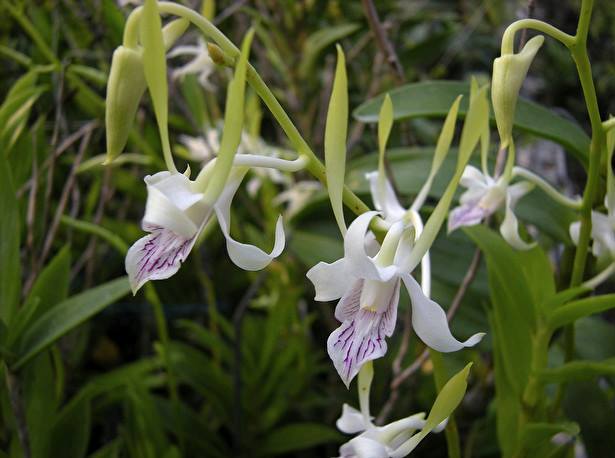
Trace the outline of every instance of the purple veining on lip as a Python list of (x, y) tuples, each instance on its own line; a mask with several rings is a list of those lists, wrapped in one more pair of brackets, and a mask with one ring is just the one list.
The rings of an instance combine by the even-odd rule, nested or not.
[(475, 201), (460, 206), (453, 209), (450, 214), (448, 220), (448, 231), (450, 232), (462, 226), (470, 226), (478, 224), (491, 213), (479, 205), (479, 201)]
[(179, 236), (167, 229), (157, 226), (151, 226), (146, 229), (152, 233), (145, 237), (143, 245), (138, 252), (139, 256), (137, 263), (137, 270), (135, 273), (135, 280), (139, 284), (150, 279), (157, 278), (166, 274), (171, 275), (176, 272), (189, 253), (194, 237), (187, 239)]
[(329, 354), (342, 379), (348, 385), (365, 362), (382, 357), (386, 352), (387, 348), (385, 337), (392, 334), (395, 324), (399, 291), (399, 284), (393, 289), (386, 308), (374, 311), (360, 307), (360, 299), (364, 280), (358, 280), (343, 297), (336, 308), (336, 318), (342, 318), (342, 324), (330, 336), (327, 344)]

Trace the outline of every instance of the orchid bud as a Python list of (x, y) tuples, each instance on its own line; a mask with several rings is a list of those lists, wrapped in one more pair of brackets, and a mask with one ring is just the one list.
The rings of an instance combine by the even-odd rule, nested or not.
[[(121, 46), (114, 51), (107, 87), (106, 108), (105, 120), (106, 128), (107, 156), (105, 163), (109, 163), (122, 153), (128, 138), (139, 103), (146, 89), (146, 83), (143, 66), (142, 50)], [(169, 49), (183, 34), (190, 22), (182, 18), (170, 22), (162, 30), (165, 51)]]
[(144, 93), (146, 86), (141, 53), (137, 50), (121, 46), (115, 50), (112, 59), (111, 69), (108, 81), (107, 89), (105, 123), (106, 127), (107, 156), (106, 163), (110, 162), (121, 154), (126, 144), (139, 103)]
[(544, 36), (536, 36), (527, 42), (523, 49), (517, 54), (505, 54), (494, 60), (492, 83), (492, 102), (497, 126), (503, 148), (510, 143), (512, 137), (512, 130), (517, 100), (520, 89), (527, 74), (530, 65), (539, 49), (544, 41)]

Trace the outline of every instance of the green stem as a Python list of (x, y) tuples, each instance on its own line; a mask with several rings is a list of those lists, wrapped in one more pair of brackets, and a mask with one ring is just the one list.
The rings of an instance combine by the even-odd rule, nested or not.
[[(445, 429), (445, 433), (447, 444), (448, 458), (461, 458), (461, 451), (459, 435), (455, 419), (453, 414), (451, 414)], [(429, 353), (433, 366), (433, 375), (437, 393), (439, 393), (446, 384), (448, 380), (448, 377), (442, 354), (432, 349), (429, 349)]]
[[(592, 73), (587, 48), (587, 39), (589, 28), (589, 23), (593, 7), (593, 0), (583, 0), (581, 8), (580, 16), (574, 45), (570, 48), (576, 66), (583, 92), (591, 125), (592, 136), (590, 148), (588, 174), (587, 181), (583, 196), (580, 233), (574, 260), (570, 284), (571, 288), (580, 285), (583, 279), (591, 233), (591, 214), (593, 203), (595, 202), (599, 184), (599, 170), (601, 155), (605, 148), (605, 135), (602, 125)], [(564, 339), (566, 361), (570, 361), (574, 353), (574, 323), (565, 328)]]
[(573, 199), (562, 194), (541, 177), (526, 169), (517, 166), (513, 168), (512, 173), (513, 177), (518, 176), (523, 178), (533, 183), (540, 188), (555, 201), (563, 205), (579, 211), (582, 207), (582, 198), (577, 198)]
[[(306, 170), (322, 183), (326, 185), (325, 167), (301, 135), (290, 118), (276, 98), (253, 67), (248, 64), (247, 81), (267, 106), (287, 136), (290, 142), (300, 155), (305, 155), (308, 159)], [(188, 8), (178, 4), (167, 2), (160, 2), (158, 6), (161, 13), (171, 14), (188, 19), (208, 37), (218, 45), (224, 53), (234, 60), (239, 54), (239, 49), (218, 29), (210, 22), (198, 13)], [(358, 215), (370, 210), (368, 206), (345, 185), (343, 196), (344, 204)], [(125, 36), (131, 36), (133, 32), (125, 31)], [(134, 23), (132, 21), (128, 21), (126, 27)], [(381, 228), (376, 221), (376, 228)], [(138, 9), (131, 14), (137, 14)]]
[(545, 22), (534, 19), (523, 19), (515, 22), (508, 26), (503, 35), (501, 47), (501, 55), (514, 53), (514, 37), (517, 32), (523, 29), (532, 29), (543, 33), (559, 41), (567, 47), (574, 45), (575, 37), (565, 33), (553, 26)]

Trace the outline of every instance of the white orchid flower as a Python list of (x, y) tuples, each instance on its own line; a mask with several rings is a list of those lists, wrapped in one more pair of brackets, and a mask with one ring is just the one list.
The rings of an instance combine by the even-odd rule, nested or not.
[(189, 74), (197, 74), (199, 82), (203, 88), (209, 91), (214, 91), (217, 87), (208, 80), (215, 70), (215, 65), (209, 54), (206, 43), (203, 39), (199, 38), (197, 45), (178, 46), (168, 53), (169, 58), (181, 56), (193, 56), (193, 59), (179, 68), (173, 70), (172, 75), (173, 79), (181, 78)]
[(460, 184), (468, 189), (460, 196), (460, 206), (453, 209), (450, 213), (448, 221), (448, 231), (450, 232), (462, 226), (470, 226), (478, 224), (504, 206), (505, 210), (505, 217), (500, 227), (500, 233), (507, 242), (516, 249), (525, 250), (532, 248), (534, 244), (523, 241), (518, 233), (518, 222), (514, 213), (514, 209), (519, 199), (532, 190), (534, 185), (530, 182), (524, 181), (510, 185), (507, 179), (503, 176), (496, 180), (490, 176), (483, 173), (473, 166), (466, 166)]
[(365, 250), (368, 226), (378, 212), (370, 211), (358, 216), (349, 227), (344, 240), (344, 257), (331, 264), (320, 262), (308, 271), (307, 276), (313, 283), (316, 291), (315, 300), (324, 301), (340, 299), (335, 310), (335, 316), (342, 324), (329, 337), (327, 343), (328, 352), (342, 380), (348, 386), (363, 364), (383, 356), (387, 349), (385, 338), (391, 336), (395, 328), (400, 287), (402, 281), (410, 296), (412, 307), (412, 321), (415, 332), (430, 347), (442, 352), (450, 352), (474, 345), (479, 342), (484, 334), (476, 334), (464, 342), (457, 341), (450, 332), (445, 313), (439, 305), (425, 296), (420, 286), (405, 268), (412, 249), (415, 233), (415, 228), (399, 220), (391, 226), (377, 254), (371, 258)]
[[(383, 356), (387, 350), (386, 338), (391, 336), (395, 328), (400, 288), (402, 281), (409, 293), (412, 310), (412, 325), (418, 337), (428, 346), (440, 352), (450, 352), (476, 345), (485, 333), (477, 333), (462, 343), (452, 336), (444, 310), (430, 298), (430, 271), (428, 250), (441, 224), (464, 166), (479, 138), (464, 126), (462, 134), (463, 145), (456, 173), (438, 207), (428, 222), (429, 230), (423, 233), (423, 225), (418, 211), (426, 198), (434, 178), (450, 148), (460, 97), (454, 102), (445, 121), (434, 155), (431, 170), (424, 185), (410, 209), (406, 210), (402, 207), (385, 175), (384, 152), (392, 121), (393, 109), (389, 96), (384, 100), (379, 123), (379, 171), (367, 175), (372, 191), (373, 204), (379, 211), (368, 211), (357, 217), (344, 233), (344, 257), (331, 264), (321, 262), (308, 271), (307, 276), (314, 284), (317, 302), (340, 299), (335, 310), (335, 317), (342, 323), (329, 337), (327, 343), (328, 352), (340, 376), (347, 387), (365, 363)], [(366, 252), (368, 242), (377, 245), (368, 229), (371, 220), (380, 214), (388, 228), (381, 247), (375, 249), (376, 253)], [(480, 97), (471, 102), (468, 118), (473, 121), (476, 116), (486, 116), (486, 101), (483, 90)], [(423, 287), (412, 277), (411, 271), (421, 263)]]
[(207, 206), (203, 200), (203, 194), (196, 189), (195, 183), (182, 174), (164, 171), (145, 178), (148, 194), (145, 213), (141, 227), (150, 234), (138, 240), (129, 250), (126, 257), (126, 270), (134, 293), (147, 281), (165, 279), (175, 274), (192, 249), (199, 235), (211, 217), (215, 213), (226, 242), (228, 254), (235, 264), (244, 270), (260, 270), (269, 264), (271, 260), (280, 255), (285, 245), (285, 238), (281, 216), (277, 221), (274, 246), (271, 252), (267, 253), (255, 246), (238, 242), (230, 236), (230, 204), (248, 169), (244, 167), (234, 167), (220, 196), (213, 206)]
[[(407, 447), (402, 448), (414, 434), (425, 426), (426, 422), (424, 413), (419, 413), (391, 423), (384, 426), (375, 426), (370, 419), (366, 421), (365, 416), (358, 410), (344, 403), (341, 417), (337, 420), (336, 425), (341, 432), (348, 434), (360, 434), (344, 444), (340, 448), (340, 458), (401, 458), (411, 452)], [(438, 425), (433, 431), (437, 433), (442, 431), (446, 426), (448, 419)]]

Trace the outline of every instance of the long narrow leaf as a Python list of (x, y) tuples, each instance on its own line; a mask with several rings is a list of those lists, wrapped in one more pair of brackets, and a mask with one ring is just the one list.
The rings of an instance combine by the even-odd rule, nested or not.
[(17, 370), (33, 357), (73, 329), (87, 320), (110, 304), (129, 293), (130, 287), (126, 277), (122, 277), (72, 297), (54, 307), (34, 322), (18, 341), (16, 345), (17, 361), (12, 366), (12, 370)]

